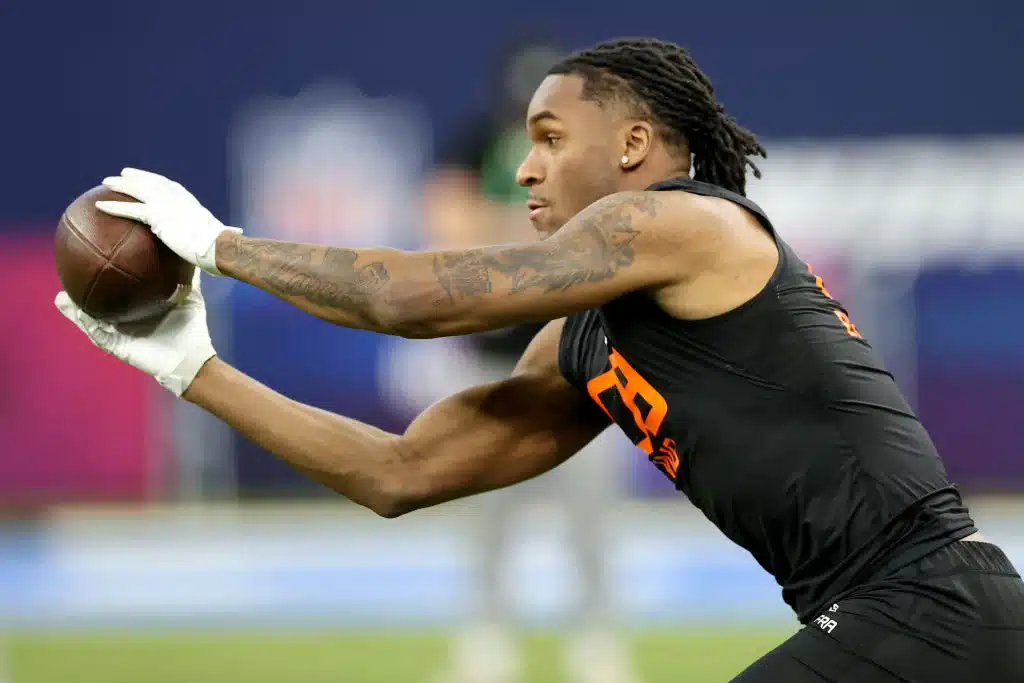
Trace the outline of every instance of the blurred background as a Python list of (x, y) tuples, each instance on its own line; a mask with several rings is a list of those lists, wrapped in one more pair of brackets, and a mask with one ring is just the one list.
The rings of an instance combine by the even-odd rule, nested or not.
[[(712, 528), (629, 443), (613, 435), (579, 457), (578, 474), (551, 473), (532, 486), (387, 521), (331, 495), (94, 348), (53, 311), (52, 233), (66, 204), (128, 164), (182, 181), (216, 215), (253, 235), (352, 246), (430, 247), (527, 239), (528, 224), (511, 173), (523, 155), (519, 117), (539, 74), (561, 52), (619, 35), (652, 35), (688, 46), (731, 114), (761, 136), (770, 156), (747, 191), (819, 274), (888, 363), (938, 445), (986, 533), (1024, 567), (1024, 310), (1024, 49), (1019, 2), (897, 3), (869, 0), (834, 8), (811, 2), (649, 3), (631, 7), (602, 0), (510, 5), (462, 2), (264, 2), (87, 3), (8, 0), (0, 4), (0, 284), (6, 303), (0, 321), (0, 679), (3, 683), (245, 681), (608, 681), (725, 681), (796, 628), (772, 580)], [(216, 348), (245, 371), (292, 397), (398, 432), (431, 401), (469, 382), (503, 373), (531, 332), (517, 329), (478, 338), (413, 342), (331, 327), (243, 285), (204, 281)]]

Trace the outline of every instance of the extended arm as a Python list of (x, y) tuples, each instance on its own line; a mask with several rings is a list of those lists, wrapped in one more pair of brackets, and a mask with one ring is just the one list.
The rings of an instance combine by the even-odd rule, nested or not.
[(448, 336), (494, 329), (521, 322), (553, 320), (606, 302), (629, 291), (673, 283), (685, 268), (685, 260), (679, 259), (681, 229), (663, 230), (662, 204), (667, 200), (653, 192), (630, 192), (609, 196), (583, 211), (552, 237), (536, 243), (475, 249), (429, 252), (406, 252), (388, 249), (348, 249), (249, 238), (229, 231), (221, 234), (216, 243), (216, 266), (220, 272), (259, 287), (323, 319), (341, 325), (410, 337)]
[(562, 322), (551, 322), (535, 339), (510, 378), (467, 390), (441, 401), (422, 413), (400, 436), (288, 399), (216, 359), (207, 362), (183, 397), (208, 410), (252, 440), (344, 496), (387, 517), (520, 482), (550, 470), (579, 450), (608, 424), (585, 405), (581, 394), (564, 380), (557, 369), (557, 348)]
[(97, 201), (97, 207), (110, 214), (148, 223), (153, 233), (182, 258), (213, 274), (226, 274), (256, 286), (326, 320), (344, 326), (409, 337), (449, 336), (495, 329), (523, 322), (554, 320), (585, 309), (596, 307), (632, 291), (647, 290), (667, 312), (680, 317), (707, 317), (730, 310), (761, 290), (779, 261), (775, 242), (751, 214), (729, 201), (682, 192), (623, 192), (604, 197), (579, 213), (549, 239), (529, 244), (428, 252), (406, 252), (389, 249), (348, 249), (248, 238), (223, 225), (181, 185), (159, 175), (125, 168), (121, 176), (104, 179), (105, 186), (140, 201)]

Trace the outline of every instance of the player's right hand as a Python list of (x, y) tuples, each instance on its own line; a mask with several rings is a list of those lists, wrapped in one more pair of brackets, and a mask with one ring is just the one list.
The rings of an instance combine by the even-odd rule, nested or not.
[(111, 215), (134, 220), (147, 224), (155, 236), (183, 259), (213, 275), (221, 275), (216, 266), (216, 238), (225, 231), (242, 232), (239, 228), (226, 226), (207, 209), (181, 184), (158, 174), (138, 169), (124, 168), (119, 176), (105, 178), (102, 184), (109, 189), (135, 198), (135, 202), (100, 201), (95, 204), (98, 209)]
[(189, 296), (157, 320), (117, 326), (95, 319), (80, 308), (62, 291), (56, 297), (55, 304), (59, 311), (89, 337), (97, 347), (155, 378), (165, 388), (179, 396), (188, 388), (203, 365), (216, 354), (208, 331), (205, 302), (200, 289), (200, 272), (197, 268)]

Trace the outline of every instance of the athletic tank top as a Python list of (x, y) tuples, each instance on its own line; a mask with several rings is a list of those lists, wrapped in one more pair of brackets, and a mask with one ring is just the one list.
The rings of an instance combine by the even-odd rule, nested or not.
[(820, 279), (776, 233), (764, 212), (747, 198), (691, 179), (675, 179), (651, 186), (651, 191), (681, 191), (729, 200), (748, 210), (776, 240), (779, 264), (764, 289), (740, 307), (711, 319), (684, 321), (670, 316), (644, 292), (632, 293), (567, 319), (560, 343), (559, 362), (563, 375), (612, 419), (648, 457), (727, 537), (748, 551), (781, 585), (783, 597), (804, 624), (828, 603), (976, 530), (927, 433), (871, 347)]

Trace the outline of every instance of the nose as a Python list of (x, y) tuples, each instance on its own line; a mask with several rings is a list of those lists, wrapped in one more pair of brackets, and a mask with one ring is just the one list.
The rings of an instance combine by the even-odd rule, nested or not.
[(532, 187), (543, 181), (543, 173), (541, 165), (533, 148), (520, 165), (516, 173), (516, 181), (520, 186), (527, 187)]

